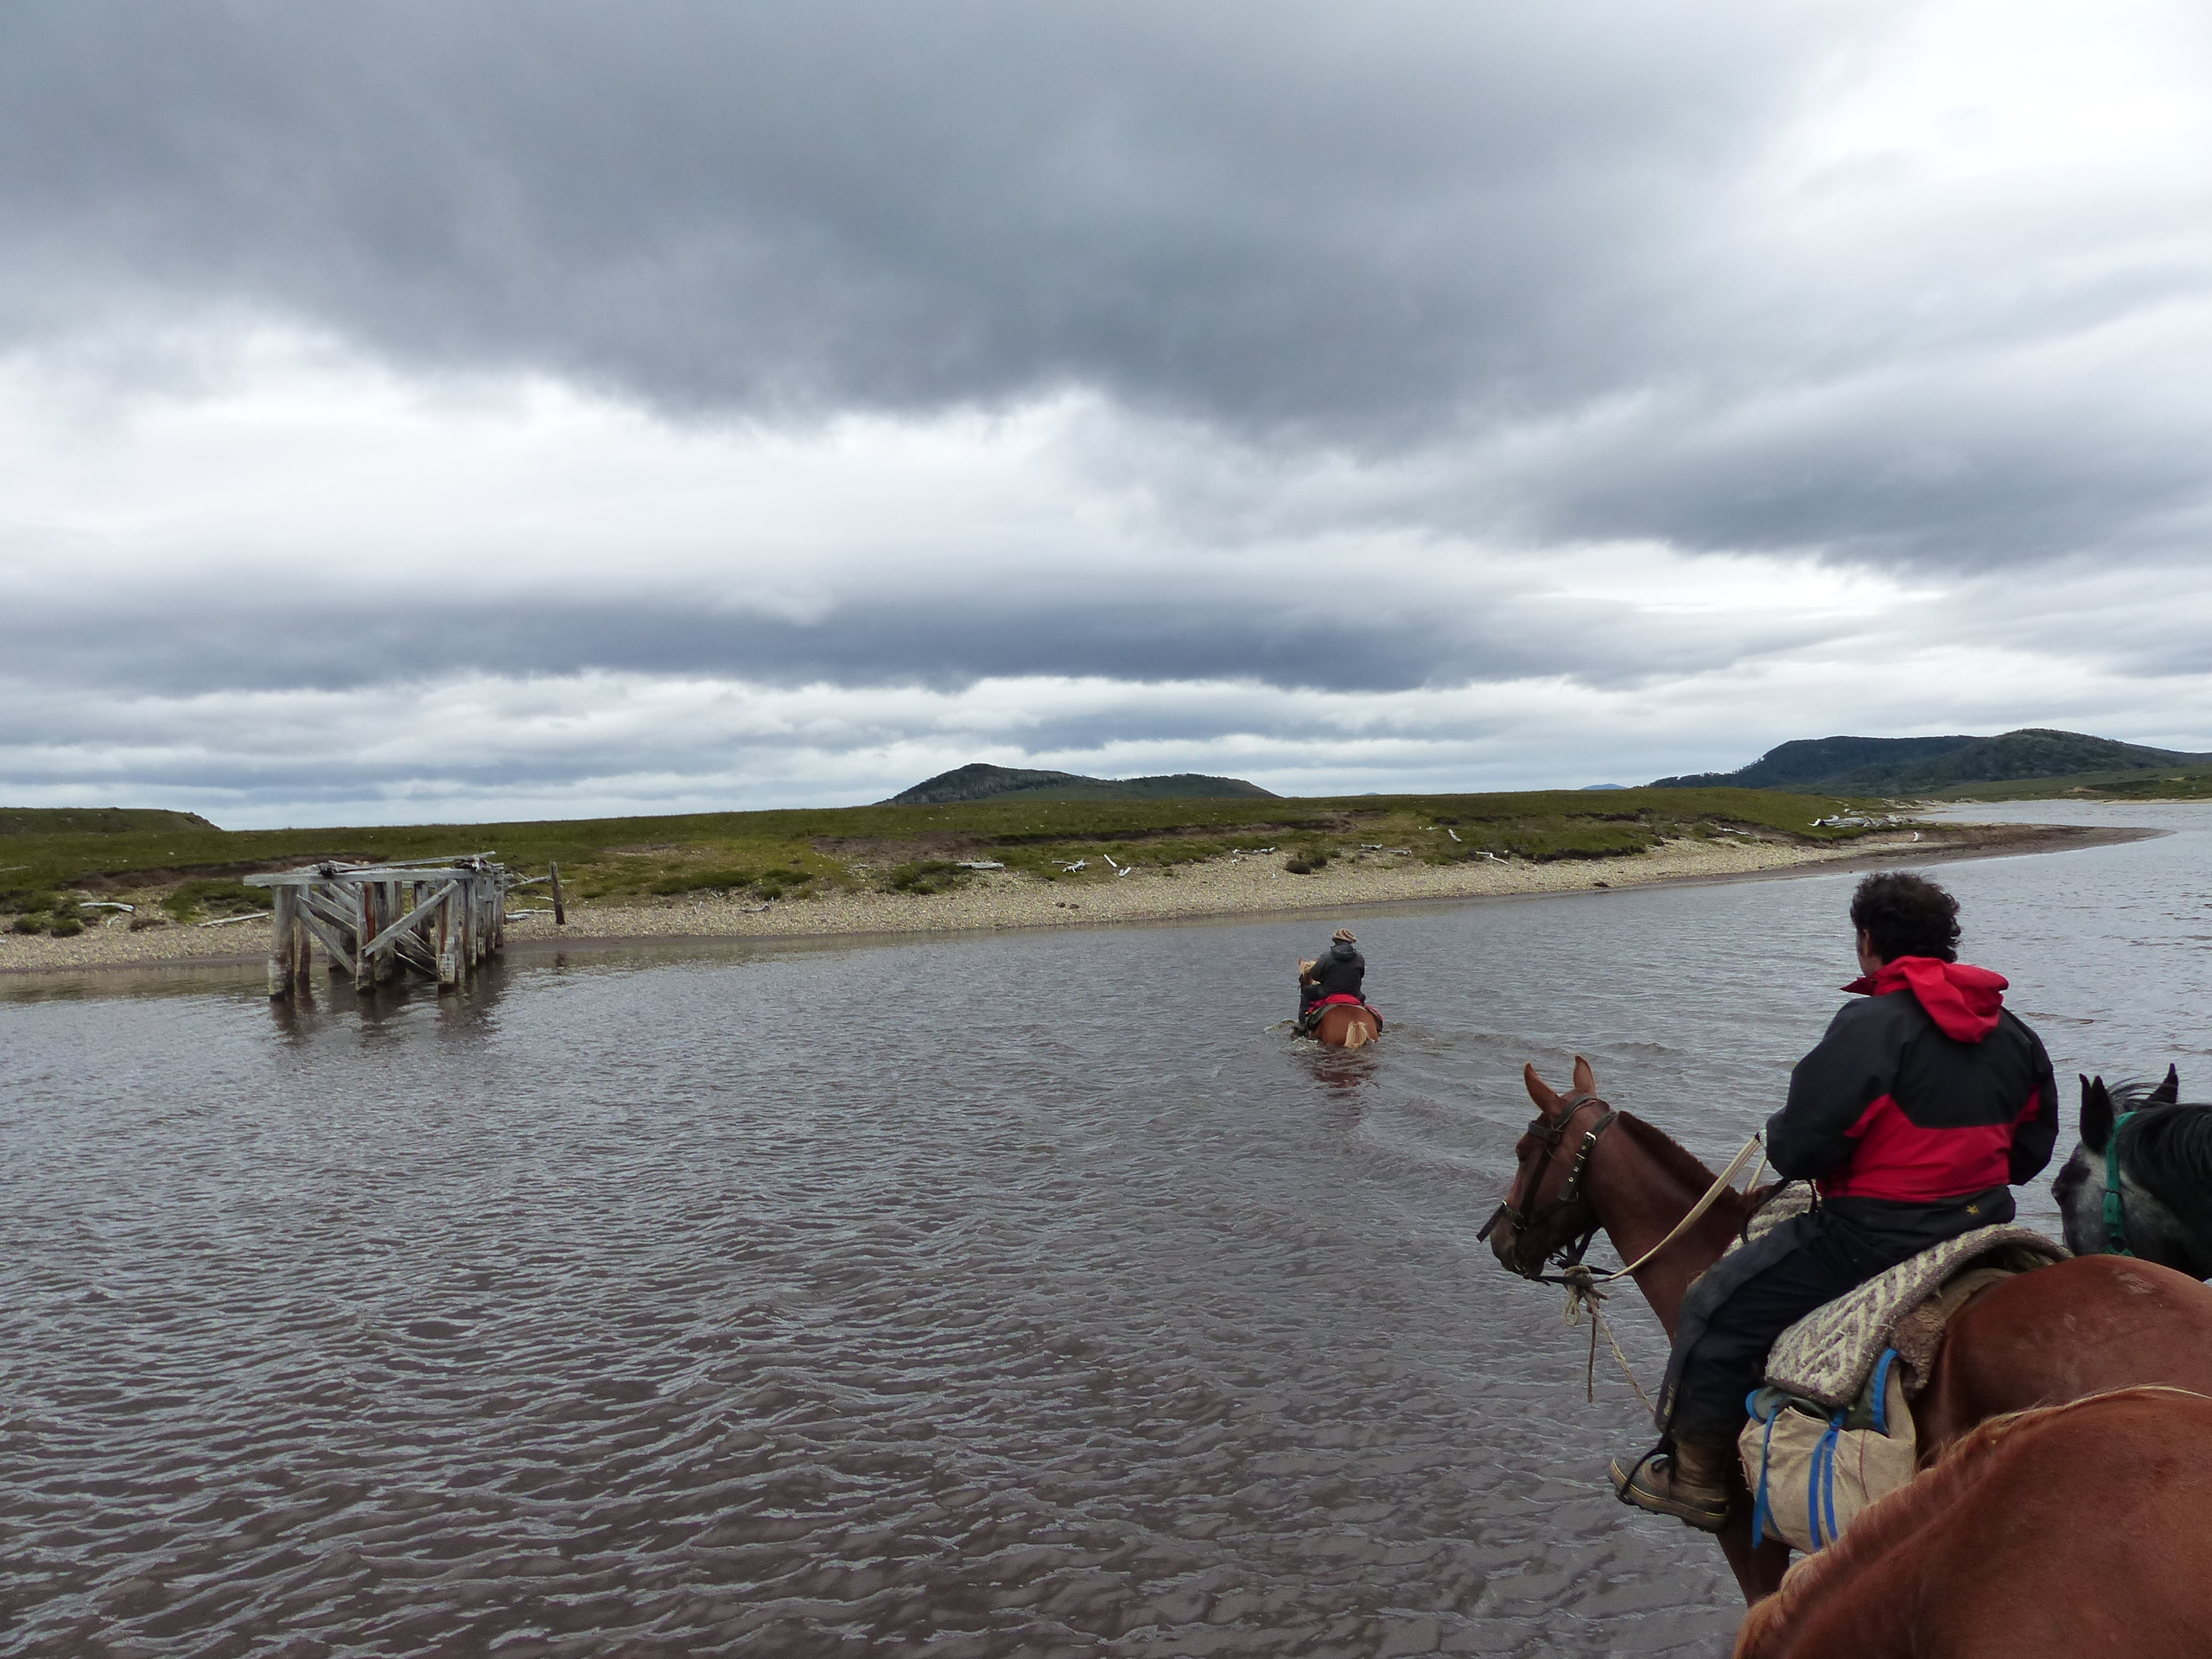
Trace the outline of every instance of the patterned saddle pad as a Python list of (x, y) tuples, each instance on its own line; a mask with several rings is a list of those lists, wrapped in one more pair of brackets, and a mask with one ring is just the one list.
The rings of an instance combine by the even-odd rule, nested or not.
[(1940, 1343), (1942, 1323), (1965, 1298), (1939, 1296), (1946, 1286), (1972, 1272), (1977, 1290), (1998, 1276), (2031, 1270), (2069, 1258), (2066, 1248), (2028, 1229), (2004, 1224), (1974, 1230), (1905, 1260), (1845, 1295), (1815, 1310), (1784, 1331), (1768, 1356), (1765, 1382), (1834, 1410), (1857, 1398), (1884, 1350), (1895, 1346), (1906, 1367), (1905, 1390), (1916, 1395)]

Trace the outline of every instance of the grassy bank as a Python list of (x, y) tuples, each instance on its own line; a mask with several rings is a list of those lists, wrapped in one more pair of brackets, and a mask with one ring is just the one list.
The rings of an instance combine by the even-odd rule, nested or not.
[(2192, 800), (2212, 798), (2212, 772), (2189, 771), (2171, 766), (2153, 769), (2092, 772), (2060, 777), (1962, 785), (1933, 793), (1923, 798), (1964, 802), (2003, 802), (2068, 798), (2115, 801)]
[(1628, 791), (1337, 798), (1050, 802), (1017, 798), (940, 806), (884, 806), (493, 824), (227, 831), (175, 814), (103, 815), (0, 810), (0, 916), (20, 932), (66, 931), (86, 899), (137, 904), (139, 924), (202, 919), (266, 904), (266, 894), (238, 884), (240, 875), (330, 857), (359, 861), (487, 851), (532, 874), (557, 861), (572, 903), (632, 906), (712, 893), (760, 901), (863, 891), (925, 895), (961, 889), (976, 878), (961, 865), (985, 861), (1070, 890), (1116, 879), (1116, 868), (1134, 865), (1160, 876), (1236, 852), (1268, 857), (1294, 874), (1317, 872), (1349, 855), (1420, 866), (1503, 860), (1540, 863), (1639, 854), (1665, 841), (1764, 841), (1808, 845), (1849, 840), (1859, 831), (1813, 827), (1840, 802), (1741, 790)]

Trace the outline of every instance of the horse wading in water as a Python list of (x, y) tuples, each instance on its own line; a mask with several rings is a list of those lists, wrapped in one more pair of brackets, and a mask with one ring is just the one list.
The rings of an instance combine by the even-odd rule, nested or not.
[[(2010, 1278), (1980, 1294), (1951, 1319), (1927, 1384), (1911, 1405), (1922, 1467), (1986, 1419), (2146, 1383), (2212, 1394), (2212, 1287), (2153, 1262), (2091, 1255)], [(1574, 1263), (1600, 1230), (1636, 1271), (1630, 1275), (1672, 1339), (1691, 1282), (1715, 1263), (1746, 1223), (1757, 1197), (1723, 1188), (1707, 1211), (1670, 1237), (1714, 1184), (1712, 1172), (1662, 1131), (1601, 1100), (1589, 1062), (1576, 1058), (1572, 1094), (1560, 1096), (1529, 1065), (1523, 1080), (1538, 1112), (1516, 1147), (1517, 1168), (1489, 1238), (1500, 1262), (1534, 1281), (1554, 1261)], [(1726, 1465), (1727, 1510), (1716, 1535), (1748, 1601), (1772, 1593), (1790, 1554), (1777, 1538), (1751, 1546), (1751, 1498), (1738, 1460)]]
[(1300, 962), (1300, 1011), (1298, 1022), (1298, 1034), (1316, 1038), (1324, 1046), (1359, 1048), (1375, 1041), (1382, 1033), (1382, 1019), (1363, 1000), (1364, 960), (1356, 948), (1356, 938), (1347, 928), (1336, 930), (1328, 948), (1317, 958)]

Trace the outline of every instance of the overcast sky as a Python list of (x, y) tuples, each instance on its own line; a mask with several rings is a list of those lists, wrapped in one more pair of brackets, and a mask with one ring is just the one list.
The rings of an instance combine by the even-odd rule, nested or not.
[(1224, 772), (1290, 793), (1574, 785), (1739, 765), (1789, 737), (2069, 728), (2199, 751), (2212, 734), (2212, 11), (2194, 3), (48, 3), (0, 11), (0, 804), (179, 805), (234, 827), (858, 803), (973, 759), (1104, 774)]

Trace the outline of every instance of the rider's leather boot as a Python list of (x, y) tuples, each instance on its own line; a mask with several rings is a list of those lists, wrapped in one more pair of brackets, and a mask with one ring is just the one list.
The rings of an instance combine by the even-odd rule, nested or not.
[(1734, 1447), (1681, 1441), (1668, 1453), (1654, 1454), (1630, 1466), (1616, 1459), (1611, 1470), (1616, 1496), (1623, 1502), (1652, 1512), (1674, 1516), (1700, 1530), (1719, 1532), (1727, 1519), (1729, 1492), (1726, 1474)]

